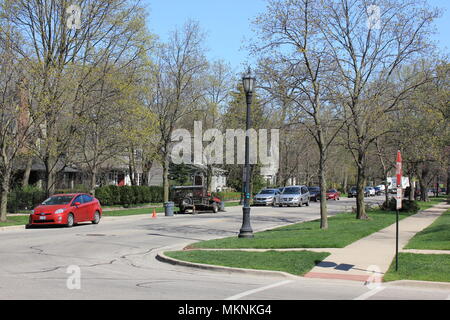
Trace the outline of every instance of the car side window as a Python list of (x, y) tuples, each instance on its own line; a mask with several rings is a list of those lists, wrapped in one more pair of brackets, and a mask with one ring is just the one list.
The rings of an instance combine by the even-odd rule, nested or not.
[(73, 200), (72, 205), (73, 205), (77, 202), (82, 203), (80, 204), (84, 203), (82, 195), (78, 196)]
[(88, 195), (82, 195), (84, 201), (82, 202), (86, 203), (90, 202), (94, 199), (90, 196)]
[(308, 189), (304, 187), (302, 187), (301, 190), (302, 194), (306, 194), (308, 191)]

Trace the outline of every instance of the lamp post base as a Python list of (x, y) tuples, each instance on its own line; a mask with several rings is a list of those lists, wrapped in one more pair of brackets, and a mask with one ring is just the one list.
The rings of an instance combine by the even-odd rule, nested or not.
[(246, 231), (240, 230), (240, 232), (238, 236), (240, 238), (254, 238), (253, 232), (251, 231)]
[(238, 237), (241, 238), (252, 238), (254, 237), (252, 227), (251, 229), (250, 220), (250, 207), (244, 207), (243, 210), (243, 224), (240, 230)]

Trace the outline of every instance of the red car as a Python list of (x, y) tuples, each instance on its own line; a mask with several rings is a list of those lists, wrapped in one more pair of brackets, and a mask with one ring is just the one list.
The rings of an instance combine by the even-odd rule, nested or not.
[(340, 200), (340, 192), (335, 189), (331, 189), (327, 191), (326, 196), (327, 200), (331, 199), (336, 200)]
[(40, 205), (35, 208), (30, 215), (28, 227), (40, 225), (63, 225), (71, 228), (74, 224), (82, 222), (91, 222), (94, 224), (99, 224), (102, 214), (102, 210), (99, 201), (91, 195), (85, 194), (59, 194), (51, 196)]

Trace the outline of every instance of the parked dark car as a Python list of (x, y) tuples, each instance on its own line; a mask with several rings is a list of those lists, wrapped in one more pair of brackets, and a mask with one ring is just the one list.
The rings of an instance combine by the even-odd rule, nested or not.
[[(350, 198), (355, 197), (357, 197), (357, 189), (356, 187), (352, 187), (348, 193), (348, 197)], [(370, 191), (369, 187), (365, 187), (364, 190), (364, 197), (369, 197), (370, 195)]]
[(357, 189), (356, 187), (352, 187), (349, 191), (348, 194), (348, 198), (356, 197), (357, 195)]
[(308, 188), (310, 195), (310, 200), (316, 202), (320, 200), (320, 187), (308, 187)]
[(379, 196), (377, 195), (382, 195), (383, 192), (382, 191), (380, 187), (376, 186), (377, 187), (374, 187), (376, 195)]

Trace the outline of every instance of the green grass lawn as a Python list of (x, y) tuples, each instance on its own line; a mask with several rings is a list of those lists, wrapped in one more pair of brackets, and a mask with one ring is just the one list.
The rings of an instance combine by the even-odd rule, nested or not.
[[(142, 204), (138, 204), (129, 206), (127, 209), (136, 209), (142, 207), (162, 207), (163, 205), (163, 203), (144, 203)], [(110, 205), (108, 206), (103, 206), (101, 207), (105, 210), (119, 208), (124, 208), (123, 205)]]
[(162, 207), (154, 207), (156, 208), (148, 208), (128, 209), (109, 211), (103, 211), (103, 216), (121, 216), (140, 215), (147, 214), (151, 215), (152, 214), (154, 209), (157, 213), (164, 212), (164, 208)]
[(440, 282), (450, 282), (450, 255), (442, 254), (423, 254), (401, 253), (399, 255), (399, 269), (397, 273), (395, 270), (395, 259), (384, 277), (384, 281), (407, 280), (435, 281)]
[(434, 206), (440, 203), (446, 202), (446, 198), (442, 196), (441, 196), (437, 198), (433, 197), (431, 197), (429, 202), (424, 202), (418, 201), (418, 203), (420, 207), (421, 210), (425, 210)]
[[(267, 249), (284, 248), (342, 248), (354, 242), (375, 232), (387, 227), (395, 222), (396, 217), (394, 212), (388, 212), (380, 210), (373, 210), (368, 213), (370, 220), (356, 220), (354, 213), (342, 213), (328, 219), (329, 225), (329, 230), (321, 230), (319, 220), (295, 224), (266, 231), (255, 233), (253, 239), (241, 239), (234, 237), (199, 242), (191, 245), (194, 248), (226, 248), (230, 249), (239, 248), (263, 248)], [(411, 214), (401, 213), (400, 218), (403, 219)]]
[(12, 226), (19, 225), (23, 225), (28, 224), (29, 218), (28, 214), (27, 216), (8, 216), (7, 218), (7, 222), (0, 222), (0, 227)]
[(404, 249), (414, 249), (437, 250), (450, 250), (450, 209), (440, 217), (430, 226), (422, 231), (416, 234), (410, 241)]
[(195, 250), (189, 251), (165, 252), (165, 255), (177, 259), (197, 263), (249, 269), (270, 270), (287, 272), (296, 275), (303, 275), (313, 268), (315, 265), (327, 257), (330, 253), (320, 253), (305, 251), (293, 251), (277, 252), (273, 251), (263, 252), (222, 251), (208, 251)]

